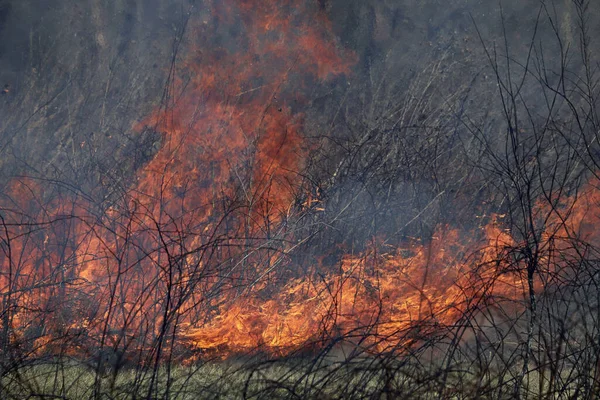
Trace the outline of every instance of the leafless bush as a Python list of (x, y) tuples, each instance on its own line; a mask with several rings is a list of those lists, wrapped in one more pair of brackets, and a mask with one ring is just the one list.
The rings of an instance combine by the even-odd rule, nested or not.
[[(553, 3), (543, 1), (526, 51), (512, 53), (507, 32), (499, 46), (479, 36), (487, 68), (460, 85), (445, 72), (461, 67), (443, 50), (423, 71), (396, 85), (388, 74), (371, 71), (380, 78), (356, 84), (336, 110), (330, 128), (305, 137), (309, 150), (291, 147), (297, 134), (270, 92), (263, 100), (260, 93), (232, 102), (227, 93), (211, 93), (181, 121), (175, 121), (176, 103), (193, 84), (176, 85), (184, 27), (179, 30), (173, 50), (172, 66), (157, 119), (113, 156), (130, 158), (122, 169), (112, 166), (109, 157), (95, 165), (105, 172), (100, 189), (44, 176), (18, 177), (4, 185), (0, 206), (0, 398), (44, 397), (59, 398), (221, 398), (593, 398), (600, 388), (600, 307), (597, 222), (599, 165), (598, 64), (586, 14), (592, 2), (575, 0), (564, 8), (574, 23), (567, 31), (557, 24)], [(274, 298), (297, 304), (318, 300), (324, 308), (314, 314), (319, 329), (300, 343), (276, 345), (264, 341), (265, 321), (236, 319), (256, 346), (221, 343), (208, 347), (192, 333), (214, 327), (229, 306), (243, 311)], [(213, 105), (248, 106), (257, 99), (268, 101), (253, 126), (257, 134), (221, 163), (210, 158), (210, 142), (192, 154), (208, 164), (171, 171), (167, 148), (176, 147), (211, 113), (219, 113)], [(398, 291), (413, 296), (404, 321), (390, 321), (393, 294), (384, 284), (397, 272)], [(217, 141), (229, 132), (233, 109), (207, 128)], [(306, 150), (306, 161), (274, 173), (275, 154), (290, 158)], [(286, 127), (279, 143), (263, 148), (271, 124)], [(410, 261), (422, 260), (422, 268), (407, 279)], [(142, 186), (147, 175), (157, 175), (158, 186)], [(139, 176), (125, 172), (149, 165), (154, 168)], [(543, 29), (555, 34), (550, 44), (537, 35)], [(285, 297), (281, 292), (299, 280), (300, 284)], [(446, 278), (447, 293), (439, 293), (440, 278)], [(445, 258), (433, 253), (438, 250), (457, 253)], [(259, 158), (268, 152), (270, 164)]]

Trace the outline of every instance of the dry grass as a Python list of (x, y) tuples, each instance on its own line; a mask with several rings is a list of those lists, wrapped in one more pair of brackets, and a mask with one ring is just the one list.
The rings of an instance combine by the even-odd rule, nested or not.
[[(396, 360), (364, 359), (339, 363), (325, 363), (316, 359), (254, 362), (236, 362), (214, 361), (192, 366), (162, 367), (153, 378), (153, 371), (140, 369), (126, 369), (99, 374), (93, 369), (71, 360), (54, 361), (25, 366), (5, 374), (2, 380), (2, 399), (52, 398), (57, 399), (182, 399), (392, 399), (428, 399), (513, 398), (514, 377), (520, 369), (518, 364), (509, 370), (488, 371), (484, 375), (474, 369), (454, 367), (445, 374), (442, 370), (431, 365), (403, 364)], [(550, 390), (548, 376), (543, 376), (543, 371), (535, 370), (526, 375), (521, 391), (521, 398), (541, 398), (556, 399), (577, 397), (577, 381)], [(554, 383), (568, 381), (569, 372), (563, 371)]]

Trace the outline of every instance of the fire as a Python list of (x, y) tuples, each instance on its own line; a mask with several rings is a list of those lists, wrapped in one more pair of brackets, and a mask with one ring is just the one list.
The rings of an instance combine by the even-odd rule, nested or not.
[[(349, 73), (353, 57), (337, 48), (328, 23), (315, 6), (305, 2), (242, 0), (209, 5), (215, 24), (199, 22), (190, 29), (196, 40), (171, 85), (165, 105), (136, 125), (135, 130), (151, 127), (162, 134), (161, 149), (139, 170), (125, 193), (108, 206), (44, 189), (36, 180), (25, 178), (12, 181), (1, 201), (3, 223), (0, 284), (2, 299), (1, 330), (13, 332), (10, 341), (26, 345), (32, 353), (48, 351), (82, 353), (87, 348), (111, 346), (155, 351), (157, 347), (178, 347), (174, 337), (184, 337), (186, 345), (222, 355), (259, 349), (278, 355), (340, 336), (364, 338), (361, 345), (377, 352), (410, 344), (415, 327), (426, 333), (454, 325), (474, 304), (522, 300), (526, 284), (522, 262), (513, 250), (526, 245), (504, 228), (501, 216), (492, 216), (474, 233), (442, 225), (428, 242), (413, 241), (393, 247), (374, 241), (362, 254), (346, 255), (337, 265), (311, 268), (301, 277), (291, 255), (300, 239), (286, 223), (301, 216), (304, 209), (324, 209), (315, 191), (301, 176), (311, 146), (302, 136), (302, 116), (295, 104), (304, 100), (303, 87)], [(573, 253), (571, 237), (596, 244), (600, 239), (588, 221), (600, 201), (600, 191), (589, 184), (582, 195), (552, 209), (540, 204), (537, 211), (547, 216), (541, 234), (543, 244), (539, 256), (540, 274), (562, 273), (568, 269), (564, 256)], [(220, 43), (221, 25), (240, 28), (226, 44)]]
[(190, 334), (197, 346), (207, 349), (225, 346), (228, 351), (246, 351), (265, 346), (275, 353), (292, 351), (309, 343), (336, 337), (359, 337), (368, 339), (362, 345), (374, 351), (380, 351), (400, 345), (407, 340), (408, 329), (417, 326), (433, 330), (437, 327), (451, 325), (459, 319), (469, 303), (480, 300), (484, 294), (488, 296), (500, 294), (514, 298), (522, 292), (520, 279), (514, 276), (497, 282), (490, 288), (481, 288), (481, 274), (493, 277), (498, 272), (493, 270), (475, 271), (472, 267), (472, 261), (460, 256), (475, 251), (480, 261), (493, 257), (498, 249), (497, 244), (510, 239), (496, 229), (489, 229), (485, 237), (464, 242), (466, 235), (454, 229), (440, 229), (429, 244), (411, 243), (406, 247), (380, 253), (374, 248), (359, 256), (347, 256), (342, 260), (339, 271), (328, 276), (296, 279), (286, 284), (273, 299), (266, 302), (258, 298), (246, 298), (223, 309), (211, 323)]
[[(2, 326), (14, 333), (11, 341), (36, 344), (31, 351), (40, 351), (73, 336), (85, 342), (80, 347), (103, 347), (116, 343), (125, 348), (151, 348), (165, 344), (168, 335), (187, 326), (196, 326), (213, 315), (206, 311), (237, 297), (248, 285), (257, 287), (283, 259), (278, 254), (287, 237), (284, 225), (303, 186), (301, 173), (307, 149), (301, 136), (302, 116), (291, 105), (303, 101), (301, 86), (349, 72), (349, 62), (335, 44), (325, 21), (312, 5), (293, 2), (238, 1), (224, 4), (217, 1), (207, 4), (213, 24), (204, 21), (191, 26), (188, 54), (174, 76), (165, 105), (136, 125), (137, 131), (148, 127), (162, 133), (161, 146), (154, 158), (139, 170), (129, 190), (107, 207), (90, 203), (80, 198), (59, 198), (38, 188), (33, 180), (14, 180), (13, 187), (5, 189), (5, 244), (0, 281), (4, 301)], [(40, 312), (46, 319), (44, 329), (36, 331), (30, 323)], [(236, 26), (240, 29), (219, 45), (220, 37), (231, 33), (220, 31), (220, 26)]]
[[(274, 353), (285, 353), (319, 341), (341, 337), (362, 339), (361, 346), (371, 352), (380, 352), (401, 347), (411, 343), (410, 328), (418, 328), (421, 334), (451, 327), (478, 306), (499, 304), (513, 308), (526, 298), (527, 284), (524, 261), (508, 254), (524, 247), (503, 227), (502, 217), (493, 215), (479, 232), (465, 232), (441, 226), (428, 244), (415, 242), (386, 252), (378, 252), (376, 246), (359, 256), (347, 256), (341, 262), (339, 271), (326, 276), (296, 279), (289, 282), (268, 302), (256, 297), (247, 298), (223, 307), (218, 316), (208, 324), (191, 332), (190, 337), (198, 347), (245, 353), (256, 348), (265, 348)], [(570, 273), (569, 257), (577, 259), (576, 249), (572, 245), (573, 237), (589, 244), (600, 244), (600, 235), (591, 228), (598, 215), (600, 191), (589, 184), (577, 198), (571, 198), (559, 209), (538, 203), (536, 212), (547, 217), (543, 232), (536, 291), (541, 292), (549, 277)]]

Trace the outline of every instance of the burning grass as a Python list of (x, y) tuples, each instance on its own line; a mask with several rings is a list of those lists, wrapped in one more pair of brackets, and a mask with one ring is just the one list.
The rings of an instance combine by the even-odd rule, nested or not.
[[(313, 84), (326, 84), (349, 73), (353, 57), (341, 50), (326, 21), (313, 3), (244, 0), (230, 3), (206, 2), (217, 23), (213, 28), (202, 23), (190, 29), (197, 37), (165, 93), (165, 103), (132, 130), (160, 132), (160, 145), (116, 195), (99, 199), (28, 177), (17, 177), (2, 187), (0, 202), (0, 312), (0, 380), (5, 398), (359, 398), (446, 398), (573, 397), (596, 392), (600, 386), (599, 308), (600, 191), (596, 169), (582, 170), (582, 165), (598, 165), (594, 160), (582, 162), (564, 132), (554, 135), (559, 123), (543, 117), (544, 129), (517, 128), (517, 112), (507, 112), (507, 142), (497, 145), (475, 128), (461, 135), (486, 144), (461, 156), (460, 168), (469, 168), (474, 151), (482, 167), (448, 173), (448, 187), (443, 187), (434, 164), (448, 153), (425, 154), (459, 129), (436, 127), (413, 136), (406, 132), (429, 120), (421, 102), (390, 114), (407, 114), (386, 127), (369, 120), (354, 137), (329, 138), (344, 150), (328, 159), (316, 157), (317, 148), (335, 149), (303, 131), (302, 102)], [(341, 237), (339, 220), (355, 201), (353, 184), (376, 181), (365, 189), (393, 223), (370, 240)], [(445, 198), (451, 204), (471, 204), (468, 223), (424, 217), (430, 205), (470, 180), (484, 186), (466, 195)], [(424, 204), (418, 192), (405, 208), (416, 214), (406, 224), (388, 200), (433, 180), (436, 193)], [(231, 46), (212, 46), (210, 31), (235, 24)], [(419, 219), (424, 224), (401, 237), (399, 233)], [(321, 239), (329, 246), (320, 255), (312, 252)], [(407, 154), (405, 173), (395, 164)], [(345, 200), (336, 208), (335, 195)]]

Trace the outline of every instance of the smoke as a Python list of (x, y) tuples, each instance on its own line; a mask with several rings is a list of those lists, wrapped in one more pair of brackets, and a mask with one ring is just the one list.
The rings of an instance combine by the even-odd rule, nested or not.
[[(105, 346), (107, 337), (117, 337), (115, 346), (144, 346), (130, 337), (150, 335), (159, 350), (170, 333), (190, 329), (199, 348), (226, 346), (242, 351), (261, 345), (295, 348), (327, 331), (345, 335), (356, 326), (372, 328), (371, 313), (381, 299), (373, 282), (379, 282), (395, 305), (380, 315), (401, 323), (382, 330), (396, 345), (412, 323), (413, 309), (431, 303), (425, 319), (450, 324), (479, 281), (463, 283), (465, 253), (478, 254), (484, 265), (500, 253), (522, 262), (526, 250), (502, 253), (527, 239), (527, 232), (499, 242), (507, 234), (495, 225), (497, 213), (518, 214), (519, 196), (503, 196), (498, 177), (487, 173), (514, 148), (507, 148), (501, 101), (489, 99), (500, 85), (490, 63), (497, 48), (508, 55), (499, 62), (526, 63), (535, 48), (528, 45), (563, 32), (568, 44), (573, 41), (574, 18), (565, 4), (547, 10), (514, 0), (501, 5), (484, 2), (387, 1), (143, 1), (85, 2), (66, 0), (40, 6), (34, 1), (4, 2), (0, 6), (2, 110), (0, 124), (0, 174), (14, 237), (35, 236), (18, 250), (29, 255), (19, 265), (37, 270), (19, 275), (24, 288), (34, 288), (54, 299), (40, 304), (29, 296), (25, 302), (51, 314), (57, 307), (55, 297), (72, 303), (72, 315), (62, 315), (54, 333), (67, 329), (87, 330)], [(528, 105), (533, 125), (544, 118), (544, 101), (533, 84), (520, 86), (518, 99)], [(517, 167), (531, 168), (534, 159), (528, 150), (541, 143), (532, 135), (518, 147)], [(36, 223), (61, 227), (46, 235), (21, 228)], [(546, 149), (538, 161), (550, 165), (560, 152)], [(33, 277), (60, 287), (44, 292), (45, 285), (33, 285), (22, 276)], [(470, 232), (491, 226), (493, 235), (483, 240)], [(539, 10), (547, 16), (560, 16), (557, 29), (549, 17), (536, 27)], [(409, 253), (400, 248), (380, 254), (380, 248), (410, 243)], [(525, 285), (523, 276), (504, 282), (512, 288)], [(429, 267), (439, 280), (426, 289)], [(35, 336), (20, 318), (24, 338)], [(561, 46), (555, 42), (543, 48), (552, 54)], [(402, 306), (403, 296), (412, 298), (414, 305)], [(547, 65), (560, 65), (561, 60), (550, 56)], [(492, 255), (479, 248), (487, 246), (497, 251)], [(456, 294), (445, 303), (444, 291)], [(472, 244), (477, 250), (465, 247), (460, 239)], [(119, 297), (119, 310), (111, 305)]]
[[(51, 171), (52, 178), (67, 180), (90, 191), (97, 186), (102, 174), (129, 174), (140, 165), (129, 165), (118, 171), (111, 170), (111, 164), (121, 164), (125, 158), (118, 149), (141, 141), (131, 133), (131, 126), (161, 101), (174, 51), (180, 56), (185, 46), (176, 49), (176, 43), (192, 33), (185, 22), (205, 24), (202, 41), (202, 51), (210, 52), (219, 47), (243, 54), (245, 44), (239, 41), (240, 16), (228, 21), (220, 21), (210, 12), (209, 2), (120, 0), (108, 3), (65, 0), (49, 2), (4, 0), (0, 6), (0, 85), (6, 89), (2, 97), (2, 139), (0, 147), (5, 160), (1, 169), (3, 176)], [(334, 82), (325, 86), (312, 84), (302, 89), (315, 108), (312, 119), (329, 120), (341, 100), (354, 104), (364, 82), (383, 81), (402, 90), (433, 61), (444, 58), (446, 65), (443, 72), (450, 79), (465, 81), (483, 69), (487, 62), (473, 26), (476, 21), (484, 39), (496, 40), (505, 29), (515, 58), (524, 59), (534, 27), (537, 10), (530, 2), (505, 1), (501, 4), (485, 2), (446, 2), (442, 8), (436, 2), (336, 1), (305, 1), (306, 5), (325, 13), (334, 35), (339, 38), (340, 45), (356, 54), (352, 90), (348, 90), (346, 82)], [(554, 2), (556, 22), (566, 33), (576, 26), (575, 17), (562, 2)], [(544, 41), (552, 35), (546, 26), (537, 39)], [(152, 151), (154, 140), (147, 140), (146, 153)], [(77, 165), (73, 168), (66, 166), (72, 162)]]

